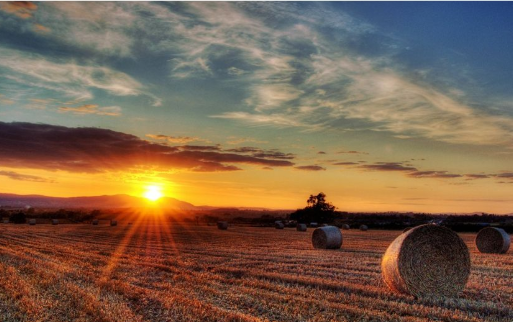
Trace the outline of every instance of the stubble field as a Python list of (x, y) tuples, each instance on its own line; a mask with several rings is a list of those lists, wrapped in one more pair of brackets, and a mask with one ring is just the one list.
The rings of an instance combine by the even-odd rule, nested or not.
[(81, 225), (2, 225), (0, 236), (0, 321), (54, 322), (71, 321), (153, 322), (168, 321), (431, 321), (513, 321), (513, 258), (511, 250), (506, 255), (488, 255), (478, 253), (473, 243), (475, 234), (460, 234), (471, 250), (472, 271), (466, 289), (458, 298), (435, 298), (419, 299), (393, 293), (381, 282), (380, 260), (390, 242), (401, 233), (396, 231), (343, 231), (344, 239), (341, 250), (314, 250), (311, 245), (312, 228), (300, 233), (294, 229), (276, 230), (272, 228), (232, 227), (227, 231), (219, 231), (216, 227), (141, 221), (132, 224), (122, 223), (117, 227)]

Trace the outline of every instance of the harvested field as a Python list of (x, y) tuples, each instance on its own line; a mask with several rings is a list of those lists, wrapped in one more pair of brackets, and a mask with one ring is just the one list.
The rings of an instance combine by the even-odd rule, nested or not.
[(216, 227), (140, 222), (129, 225), (120, 221), (118, 227), (82, 225), (4, 225), (0, 240), (0, 321), (104, 321), (120, 322), (155, 321), (366, 321), (513, 321), (513, 257), (511, 251), (501, 255), (479, 253), (474, 244), (475, 234), (460, 234), (470, 250), (472, 266), (468, 285), (458, 298), (420, 298), (392, 293), (382, 282), (380, 268), (381, 258), (387, 247), (402, 232), (398, 231), (344, 231), (344, 243), (340, 250), (320, 250), (312, 248), (310, 232), (299, 232), (294, 229), (277, 230), (273, 228), (230, 227), (229, 231), (220, 231)]

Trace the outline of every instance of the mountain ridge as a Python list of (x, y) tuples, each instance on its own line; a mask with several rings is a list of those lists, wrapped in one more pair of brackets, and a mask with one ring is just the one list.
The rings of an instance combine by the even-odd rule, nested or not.
[[(59, 208), (138, 208), (151, 203), (144, 198), (123, 194), (110, 195), (90, 196), (66, 197), (52, 197), (38, 194), (24, 195), (5, 193), (0, 193), (0, 206), (19, 207)], [(183, 210), (201, 209), (201, 207), (197, 207), (190, 203), (170, 197), (163, 197), (157, 201), (159, 205), (168, 208)]]

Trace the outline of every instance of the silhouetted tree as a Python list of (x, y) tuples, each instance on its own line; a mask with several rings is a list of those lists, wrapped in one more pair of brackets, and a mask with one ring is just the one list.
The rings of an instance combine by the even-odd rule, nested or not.
[(9, 218), (9, 221), (16, 224), (21, 224), (26, 223), (26, 217), (25, 213), (21, 212), (15, 212), (17, 213), (12, 213)]
[(298, 210), (290, 215), (290, 220), (295, 220), (300, 223), (316, 222), (321, 223), (329, 223), (333, 222), (335, 214), (335, 207), (330, 203), (326, 201), (326, 195), (321, 192), (316, 195), (310, 195), (307, 201), (307, 207)]

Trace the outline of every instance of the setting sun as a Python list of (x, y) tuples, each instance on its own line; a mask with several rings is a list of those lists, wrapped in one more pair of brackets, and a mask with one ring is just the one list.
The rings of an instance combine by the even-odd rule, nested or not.
[(155, 201), (161, 198), (162, 196), (161, 188), (157, 186), (148, 186), (144, 194), (144, 197), (149, 200), (154, 201)]

